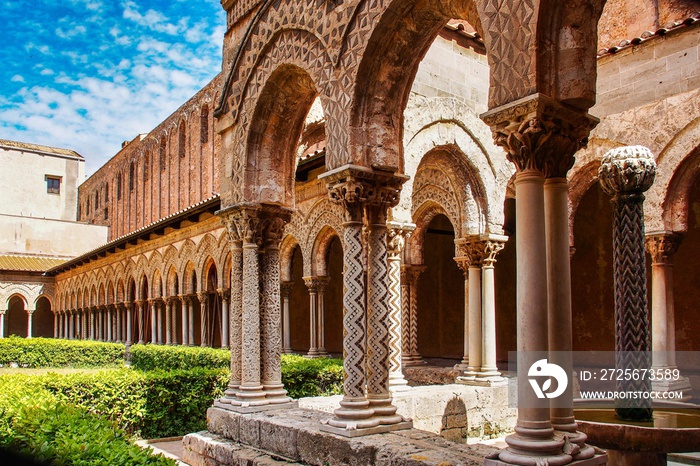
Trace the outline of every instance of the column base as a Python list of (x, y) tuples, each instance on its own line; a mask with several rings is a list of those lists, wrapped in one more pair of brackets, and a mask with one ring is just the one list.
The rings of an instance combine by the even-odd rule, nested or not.
[(411, 429), (413, 425), (412, 421), (403, 421), (398, 423), (385, 425), (379, 425), (372, 427), (362, 427), (360, 423), (354, 423), (350, 422), (342, 426), (331, 425), (332, 419), (326, 424), (321, 424), (320, 431), (330, 433), (344, 437), (352, 438), (375, 434), (383, 433), (400, 430)]
[(402, 365), (405, 366), (423, 365), (427, 365), (427, 362), (423, 360), (423, 359), (420, 355), (416, 354), (411, 354), (413, 355), (408, 355), (403, 358), (402, 359)]
[[(256, 405), (246, 405), (244, 401), (243, 404), (225, 403), (220, 399), (214, 401), (214, 407), (242, 414), (256, 413), (271, 410), (298, 408), (298, 402), (290, 399), (290, 401), (283, 403)], [(238, 403), (242, 403), (239, 400)]]
[(407, 380), (404, 377), (402, 373), (399, 373), (395, 376), (390, 375), (389, 380), (389, 388), (390, 392), (403, 392), (411, 390), (411, 388), (408, 384)]
[(509, 380), (499, 375), (482, 375), (479, 373), (474, 377), (456, 377), (455, 383), (468, 385), (475, 386), (494, 387), (501, 386), (507, 386)]
[(403, 416), (396, 414), (397, 407), (392, 404), (392, 399), (389, 393), (386, 398), (369, 399), (369, 406), (374, 412), (373, 418), (378, 419), (381, 425), (392, 425), (407, 421)]
[(287, 395), (287, 391), (283, 388), (285, 387), (281, 384), (263, 384), (263, 391), (265, 394), (266, 399), (268, 403), (277, 405), (292, 402), (292, 399)]
[[(498, 458), (488, 458), (484, 460), (484, 466), (501, 466), (516, 465), (537, 466), (543, 464), (551, 465), (555, 463), (546, 462), (547, 458), (543, 458), (531, 457), (527, 463), (516, 463), (506, 462)], [(587, 459), (579, 460), (575, 460), (567, 464), (570, 466), (594, 466), (607, 465), (609, 461), (608, 456), (604, 453), (596, 453), (594, 457)], [(641, 463), (637, 462), (629, 466), (638, 466), (642, 464), (646, 465), (649, 463)], [(610, 461), (611, 465), (620, 465), (623, 463), (619, 463)]]
[(284, 354), (293, 354), (293, 350), (290, 348), (284, 348), (280, 351)]

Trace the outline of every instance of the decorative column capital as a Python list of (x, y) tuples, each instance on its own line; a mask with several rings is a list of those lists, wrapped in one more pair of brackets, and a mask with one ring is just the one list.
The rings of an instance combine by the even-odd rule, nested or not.
[(221, 223), (226, 227), (229, 240), (233, 243), (239, 243), (255, 244), (269, 248), (279, 247), (283, 235), (284, 225), (290, 221), (293, 210), (278, 205), (270, 204), (255, 204), (243, 203), (216, 212), (221, 218)]
[(168, 305), (172, 305), (180, 298), (177, 296), (167, 296), (169, 297), (165, 297), (164, 300)]
[(282, 295), (282, 297), (289, 297), (290, 294), (293, 288), (294, 281), (282, 281), (280, 284), (280, 288)]
[(231, 292), (230, 288), (226, 288), (228, 289), (218, 289), (216, 290), (217, 294), (221, 297), (222, 301), (226, 301), (227, 303), (230, 299), (230, 292)]
[(666, 231), (656, 231), (646, 233), (645, 241), (646, 251), (650, 254), (653, 265), (661, 264), (668, 265), (672, 264), (672, 258), (680, 245), (683, 237), (681, 233)]
[(503, 249), (508, 238), (507, 236), (490, 234), (482, 234), (461, 238), (455, 239), (455, 261), (466, 275), (469, 267), (493, 266), (496, 261), (495, 256)]
[(308, 277), (303, 277), (305, 284), (309, 289), (309, 291), (314, 292), (323, 292), (323, 291), (330, 281), (330, 277), (324, 276), (310, 276)]
[(158, 304), (163, 301), (163, 299), (159, 297), (155, 297), (157, 298), (148, 298), (146, 301), (152, 305)]
[(390, 221), (387, 224), (388, 231), (387, 244), (387, 253), (389, 258), (398, 258), (402, 252), (405, 246), (405, 243), (409, 238), (416, 226), (415, 224), (408, 224)]
[(346, 222), (361, 222), (364, 212), (370, 224), (386, 223), (387, 209), (398, 205), (401, 186), (409, 177), (405, 175), (396, 174), (396, 169), (392, 167), (382, 168), (376, 167), (370, 168), (354, 165), (346, 165), (322, 174), (319, 178), (326, 180), (330, 201), (345, 206), (346, 216)]
[(184, 306), (184, 304), (188, 304), (191, 300), (191, 296), (190, 295), (182, 294), (183, 295), (179, 295), (178, 297), (182, 303)]
[(209, 293), (206, 291), (198, 291), (196, 294), (196, 295), (198, 299), (201, 304), (207, 304), (209, 297)]
[(609, 150), (603, 157), (598, 172), (600, 185), (606, 193), (614, 198), (622, 196), (637, 196), (648, 190), (654, 182), (656, 171), (656, 165), (653, 155), (650, 150), (642, 146), (625, 146)]
[(547, 178), (565, 177), (574, 162), (574, 153), (586, 145), (589, 133), (600, 121), (586, 112), (565, 105), (543, 94), (536, 93), (489, 111), (481, 115), (482, 120), (491, 127), (495, 143), (506, 151), (507, 159), (516, 165), (516, 171), (535, 170), (544, 173)]
[(427, 266), (419, 264), (405, 264), (401, 266), (401, 283), (407, 283), (413, 285), (417, 284), (418, 280), (420, 276), (427, 268)]

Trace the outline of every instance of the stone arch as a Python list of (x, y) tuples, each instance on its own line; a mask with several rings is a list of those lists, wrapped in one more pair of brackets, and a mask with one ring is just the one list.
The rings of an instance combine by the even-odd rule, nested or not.
[(181, 288), (183, 293), (188, 294), (195, 293), (198, 289), (198, 285), (196, 268), (192, 262), (188, 260), (185, 264), (181, 275), (182, 277), (182, 284)]
[(127, 297), (123, 278), (119, 278), (116, 280), (115, 291), (115, 302), (120, 303), (127, 301)]
[[(206, 234), (199, 242), (197, 249), (195, 267), (199, 276), (204, 277), (206, 276), (206, 268), (209, 266), (208, 261), (214, 261), (213, 257), (218, 257), (217, 250), (218, 243), (212, 234)], [(217, 266), (217, 282), (221, 283), (220, 271)]]
[(166, 272), (166, 281), (165, 292), (167, 296), (176, 296), (182, 292), (179, 285), (178, 274), (174, 264), (170, 264)]
[(6, 309), (9, 308), (10, 302), (12, 298), (16, 298), (20, 299), (23, 303), (25, 310), (26, 310), (30, 301), (27, 290), (23, 290), (16, 287), (11, 287), (7, 292), (4, 299), (4, 304)]
[(97, 296), (97, 300), (95, 304), (98, 305), (103, 305), (107, 304), (106, 292), (104, 284), (104, 281), (100, 281)]
[[(179, 250), (177, 266), (178, 270), (178, 276), (182, 277), (184, 285), (185, 275), (185, 270), (188, 264), (196, 261), (196, 245), (192, 240), (188, 239), (184, 243)], [(184, 286), (182, 290), (186, 289)]]
[(328, 276), (328, 255), (332, 241), (341, 238), (337, 230), (330, 226), (326, 225), (319, 232), (314, 241), (311, 251), (311, 276)]
[(291, 281), (292, 273), (292, 262), (295, 249), (299, 246), (299, 242), (295, 236), (291, 234), (287, 234), (282, 240), (280, 248), (280, 257), (281, 281)]
[[(330, 227), (336, 232), (343, 232), (342, 226), (344, 215), (339, 205), (332, 203), (329, 199), (324, 197), (318, 201), (313, 205), (305, 219), (305, 223), (306, 227), (301, 236), (303, 243), (301, 244), (304, 261), (304, 272), (307, 276), (312, 273), (312, 262), (314, 242), (321, 232), (326, 227)], [(345, 247), (342, 236), (338, 236), (341, 242), (341, 247)]]
[(161, 274), (159, 269), (155, 269), (152, 271), (151, 286), (151, 297), (156, 298), (161, 298), (163, 295), (163, 286), (162, 281)]
[[(228, 77), (237, 76), (239, 80), (235, 82), (227, 81), (218, 114), (230, 111), (230, 117), (224, 121), (230, 126), (237, 122), (232, 138), (222, 138), (224, 142), (232, 145), (222, 151), (226, 154), (224, 177), (221, 181), (224, 205), (242, 202), (279, 202), (290, 207), (293, 202), (293, 177), (296, 160), (294, 156), (297, 142), (307, 113), (319, 93), (324, 111), (339, 104), (328, 97), (333, 68), (320, 40), (313, 33), (298, 29), (286, 29), (281, 31), (268, 30), (268, 36), (252, 38), (256, 45), (249, 51), (240, 50)], [(326, 118), (329, 128), (328, 137), (332, 139), (334, 123)], [(292, 15), (290, 19), (293, 23), (299, 20)], [(290, 5), (278, 5), (285, 9)]]
[(141, 280), (141, 277), (149, 275), (149, 267), (148, 260), (145, 255), (141, 254), (136, 258), (136, 264), (135, 268), (134, 275), (137, 279)]
[(114, 304), (119, 301), (116, 299), (114, 282), (110, 279), (107, 284), (106, 291), (106, 304), (110, 305)]
[(171, 267), (177, 268), (179, 252), (173, 245), (168, 245), (165, 251), (162, 255), (161, 264), (162, 262), (162, 270), (161, 272), (163, 276), (168, 276), (168, 272)]
[(424, 260), (423, 255), (423, 249), (427, 228), (433, 219), (439, 215), (443, 215), (449, 220), (456, 234), (456, 230), (454, 221), (442, 205), (432, 200), (427, 200), (419, 205), (414, 211), (412, 218), (416, 225), (416, 229), (412, 233), (407, 244), (406, 256), (408, 260), (407, 263), (416, 265), (423, 264)]
[[(201, 289), (197, 291), (214, 291), (221, 287), (221, 275), (220, 268), (212, 256), (208, 256), (204, 259), (201, 271)], [(209, 277), (212, 271), (212, 267), (214, 272), (214, 278), (217, 282), (213, 284), (213, 289), (209, 289), (208, 282)]]

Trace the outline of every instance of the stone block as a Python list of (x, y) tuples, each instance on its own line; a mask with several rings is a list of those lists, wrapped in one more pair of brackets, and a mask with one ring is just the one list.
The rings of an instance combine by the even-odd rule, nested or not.
[(289, 458), (294, 458), (298, 457), (297, 446), (297, 437), (298, 431), (293, 421), (287, 421), (286, 419), (272, 420), (276, 422), (268, 422), (263, 419), (260, 423), (260, 439), (259, 448), (274, 454), (277, 454)]
[(240, 432), (238, 441), (243, 444), (257, 447), (260, 443), (260, 421), (256, 415), (242, 415), (239, 417), (240, 421)]
[(207, 411), (207, 427), (208, 431), (219, 435), (225, 438), (237, 441), (239, 440), (240, 432), (240, 415), (220, 408), (209, 408)]
[(332, 434), (317, 431), (303, 430), (298, 433), (297, 444), (299, 461), (306, 464), (336, 466), (344, 465), (351, 466), (366, 466), (374, 463), (375, 457), (375, 449), (365, 445), (361, 439), (350, 439), (338, 437)]

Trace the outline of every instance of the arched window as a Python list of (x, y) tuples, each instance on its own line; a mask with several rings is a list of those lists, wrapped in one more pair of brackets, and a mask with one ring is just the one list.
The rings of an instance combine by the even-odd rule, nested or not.
[(98, 209), (99, 207), (99, 192), (97, 189), (94, 194), (94, 203), (95, 209)]
[(121, 200), (122, 188), (122, 176), (120, 172), (118, 172), (117, 175), (117, 179), (116, 183), (117, 183), (116, 189), (117, 193), (116, 191), (117, 200)]
[(186, 154), (186, 127), (184, 119), (180, 124), (179, 130), (178, 145), (178, 151), (180, 158), (184, 158)]
[(133, 162), (131, 162), (129, 170), (129, 179), (128, 177), (129, 189), (131, 191), (133, 191), (134, 187), (135, 167)]
[(109, 202), (109, 184), (105, 182), (104, 195), (105, 202)]
[(209, 139), (209, 109), (207, 105), (204, 105), (201, 110), (200, 125), (201, 125), (200, 130), (200, 140), (201, 144), (206, 144)]
[(164, 171), (166, 167), (166, 155), (167, 141), (165, 136), (164, 134), (161, 138), (159, 147), (159, 151), (160, 167), (161, 171)]

